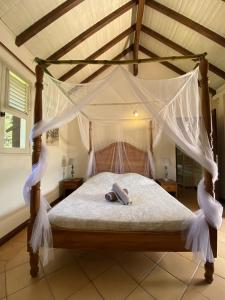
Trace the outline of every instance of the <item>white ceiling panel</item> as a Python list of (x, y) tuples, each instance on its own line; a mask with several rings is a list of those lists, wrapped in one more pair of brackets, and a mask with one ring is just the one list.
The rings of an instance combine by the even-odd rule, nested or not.
[(223, 24), (225, 17), (225, 3), (220, 0), (172, 0), (174, 1), (168, 0), (157, 0), (157, 2), (172, 9), (181, 14), (202, 25), (223, 36), (225, 36), (225, 26), (220, 26)]
[[(127, 13), (113, 21), (87, 39), (87, 40), (76, 47), (60, 59), (85, 59), (121, 33), (125, 30), (131, 26), (131, 11), (128, 11)], [(60, 69), (56, 66), (49, 69), (56, 75), (55, 76), (59, 77), (69, 70), (72, 67), (64, 65)], [(124, 39), (130, 44), (130, 40), (134, 41), (133, 40), (133, 34), (128, 37)]]
[[(65, 1), (61, 0), (49, 0), (45, 1), (41, 0), (22, 0), (18, 1), (14, 0), (4, 0), (0, 2), (0, 16), (3, 21), (15, 35), (17, 35), (26, 29), (30, 26), (35, 22), (51, 11), (59, 5)], [(8, 3), (9, 9), (5, 10), (2, 15), (2, 8), (2, 3)], [(4, 5), (3, 8), (4, 10)]]
[[(126, 40), (128, 39), (123, 39), (123, 40), (113, 47), (97, 58), (100, 59), (112, 59), (119, 54), (128, 47), (130, 46), (129, 41)], [(100, 68), (103, 65), (87, 65), (80, 71), (69, 79), (67, 80), (69, 81), (78, 83), (82, 81)]]
[[(179, 55), (181, 54), (177, 52), (172, 49), (171, 48), (164, 45), (157, 40), (144, 34), (141, 36), (141, 40), (140, 42), (142, 46), (151, 51), (157, 55), (162, 57), (163, 56), (170, 56)], [(171, 61), (172, 64), (178, 67), (182, 70), (186, 72), (187, 72), (193, 69), (196, 64), (196, 62), (189, 60), (180, 60), (178, 61)], [(209, 76), (210, 86), (215, 89), (216, 89), (220, 86), (221, 86), (224, 81), (223, 79), (213, 73), (209, 71), (208, 78)]]
[[(159, 13), (149, 8), (146, 8), (143, 24), (162, 35), (176, 43), (182, 46), (188, 50), (194, 53), (201, 53), (206, 52), (208, 53), (207, 58), (209, 61), (218, 67), (225, 70), (225, 48), (217, 44), (211, 40), (175, 21), (170, 18)], [(225, 8), (225, 2), (224, 5)]]
[[(85, 0), (70, 11), (55, 21), (25, 43), (25, 46), (31, 53), (35, 57), (47, 58), (66, 44), (105, 17), (129, 1), (130, 0), (115, 0), (111, 1), (101, 0)], [(143, 24), (181, 46), (194, 53), (208, 52), (207, 58), (212, 64), (225, 71), (225, 49), (221, 46), (197, 32), (168, 17), (151, 8), (146, 5), (144, 11)], [(0, 0), (0, 19), (9, 29), (15, 37), (45, 15), (64, 2), (66, 0)], [(217, 33), (225, 38), (225, 28), (224, 24), (225, 16), (225, 2), (220, 0), (155, 0), (160, 3), (170, 8)], [(137, 9), (133, 8), (98, 31), (62, 57), (62, 59), (85, 59), (121, 33), (125, 30), (130, 27), (135, 18)], [(141, 44), (148, 49), (160, 56), (176, 55), (180, 54), (151, 37), (142, 32), (141, 35)], [(130, 45), (134, 39), (132, 34), (121, 41), (101, 56), (98, 58), (111, 59), (117, 55)], [(80, 82), (99, 68), (99, 66), (88, 65), (72, 77), (70, 79), (71, 81)], [(52, 65), (49, 69), (52, 74), (58, 78), (73, 67), (70, 65)], [(210, 84), (215, 89), (221, 86), (225, 81), (213, 73), (209, 72)], [(172, 63), (187, 72), (194, 67), (194, 63), (190, 61), (180, 61)], [(163, 66), (160, 70), (166, 69)]]

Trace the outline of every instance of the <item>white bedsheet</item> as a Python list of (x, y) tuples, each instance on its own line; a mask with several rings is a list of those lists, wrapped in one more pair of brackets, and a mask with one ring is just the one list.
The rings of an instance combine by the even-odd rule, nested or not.
[[(94, 176), (87, 181), (78, 189), (50, 210), (48, 214), (49, 215), (50, 223), (56, 226), (70, 229), (91, 231), (92, 230), (115, 231), (147, 231), (151, 230), (158, 231), (171, 231), (183, 229), (186, 227), (189, 220), (193, 213), (163, 189), (154, 181), (143, 176), (134, 173), (120, 174), (116, 174), (105, 172)], [(113, 183), (117, 182), (122, 188), (126, 188), (132, 201), (132, 205), (128, 206), (115, 202), (112, 203), (105, 200), (105, 194), (110, 191)]]

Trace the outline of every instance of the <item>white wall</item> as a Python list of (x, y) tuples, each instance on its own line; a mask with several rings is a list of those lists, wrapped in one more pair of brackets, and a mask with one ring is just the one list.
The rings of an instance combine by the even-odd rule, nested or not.
[[(88, 161), (88, 153), (81, 141), (81, 140), (78, 123), (77, 119), (74, 120), (67, 124), (68, 136), (67, 147), (68, 145), (67, 153), (67, 157), (70, 158), (74, 158), (75, 160), (75, 164), (74, 169), (75, 173), (74, 177), (80, 177), (84, 178), (86, 177), (86, 173)], [(67, 169), (67, 176), (69, 177), (71, 174), (71, 170), (70, 165)]]
[(218, 144), (217, 142), (218, 150), (218, 161), (219, 181), (219, 197), (223, 199), (225, 199), (225, 191), (224, 187), (225, 177), (225, 167), (224, 169), (225, 163), (225, 122), (224, 118), (225, 114), (225, 86), (224, 86), (220, 88), (218, 93), (214, 96), (211, 103), (212, 103), (212, 109), (216, 109), (217, 123), (217, 134)]
[[(22, 190), (25, 179), (31, 170), (31, 150), (29, 154), (0, 154), (0, 238), (9, 232), (23, 222), (29, 217), (29, 211), (25, 207), (22, 195)], [(48, 166), (46, 174), (41, 184), (42, 190), (49, 202), (54, 200), (59, 196), (58, 183), (62, 178), (62, 170), (61, 163), (63, 155), (67, 156), (67, 146), (65, 142), (68, 140), (67, 126), (66, 126), (60, 130), (60, 141), (58, 146), (48, 146), (49, 153)], [(34, 69), (33, 58), (31, 54), (23, 47), (19, 48), (14, 45), (14, 38), (4, 25), (0, 21), (0, 33), (1, 39), (9, 49), (31, 68)], [(34, 90), (34, 82), (35, 78), (33, 74), (29, 71), (19, 62), (8, 53), (5, 49), (0, 46), (0, 58), (9, 64), (15, 70), (25, 78), (32, 82)], [(45, 135), (42, 140), (45, 141)]]

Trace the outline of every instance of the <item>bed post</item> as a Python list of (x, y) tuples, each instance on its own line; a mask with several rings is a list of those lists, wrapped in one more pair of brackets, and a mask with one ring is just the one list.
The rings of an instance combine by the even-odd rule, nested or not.
[[(29, 244), (31, 238), (34, 222), (39, 208), (40, 202), (40, 181), (36, 185), (31, 188), (30, 211), (30, 219), (28, 227), (28, 241), (27, 246), (30, 257), (30, 273), (32, 277), (36, 277), (38, 273), (39, 268), (38, 267), (39, 257), (38, 250), (35, 254)], [(43, 76), (44, 72), (42, 67), (39, 65), (37, 65), (35, 70), (36, 74), (36, 81), (35, 85), (36, 89), (35, 95), (34, 112), (34, 125), (42, 119), (42, 98), (43, 80)], [(42, 141), (41, 135), (33, 139), (32, 166), (38, 162), (41, 150), (41, 145)]]
[(150, 120), (149, 123), (149, 136), (150, 150), (152, 154), (153, 152), (153, 141), (152, 126), (152, 120)]
[[(152, 120), (150, 120), (149, 123), (149, 149), (152, 156), (153, 159), (153, 140), (152, 125)], [(150, 177), (153, 178), (152, 166), (150, 163), (150, 168), (148, 176), (152, 176)]]
[[(201, 76), (201, 80), (202, 106), (202, 113), (205, 126), (208, 136), (211, 145), (211, 115), (210, 102), (208, 86), (208, 75), (207, 77), (208, 69), (208, 62), (205, 58), (201, 58), (200, 60), (200, 64), (199, 64)], [(217, 255), (217, 230), (208, 224), (209, 227), (210, 241), (214, 257), (218, 256)], [(205, 169), (204, 170), (204, 181), (205, 187), (207, 192), (213, 196), (214, 194), (214, 188), (212, 179), (212, 175)], [(208, 283), (210, 283), (213, 281), (214, 265), (213, 263), (207, 262), (205, 264), (205, 278)]]
[(89, 154), (89, 156), (92, 150), (92, 123), (93, 122), (89, 121), (89, 152), (88, 152)]

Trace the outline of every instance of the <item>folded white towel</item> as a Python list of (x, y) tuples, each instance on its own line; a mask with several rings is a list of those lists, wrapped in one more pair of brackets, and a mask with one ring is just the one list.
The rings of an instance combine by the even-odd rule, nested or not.
[(128, 196), (128, 194), (116, 183), (114, 183), (112, 187), (112, 190), (116, 195), (118, 199), (118, 200), (121, 204), (128, 205), (132, 203), (132, 202)]

